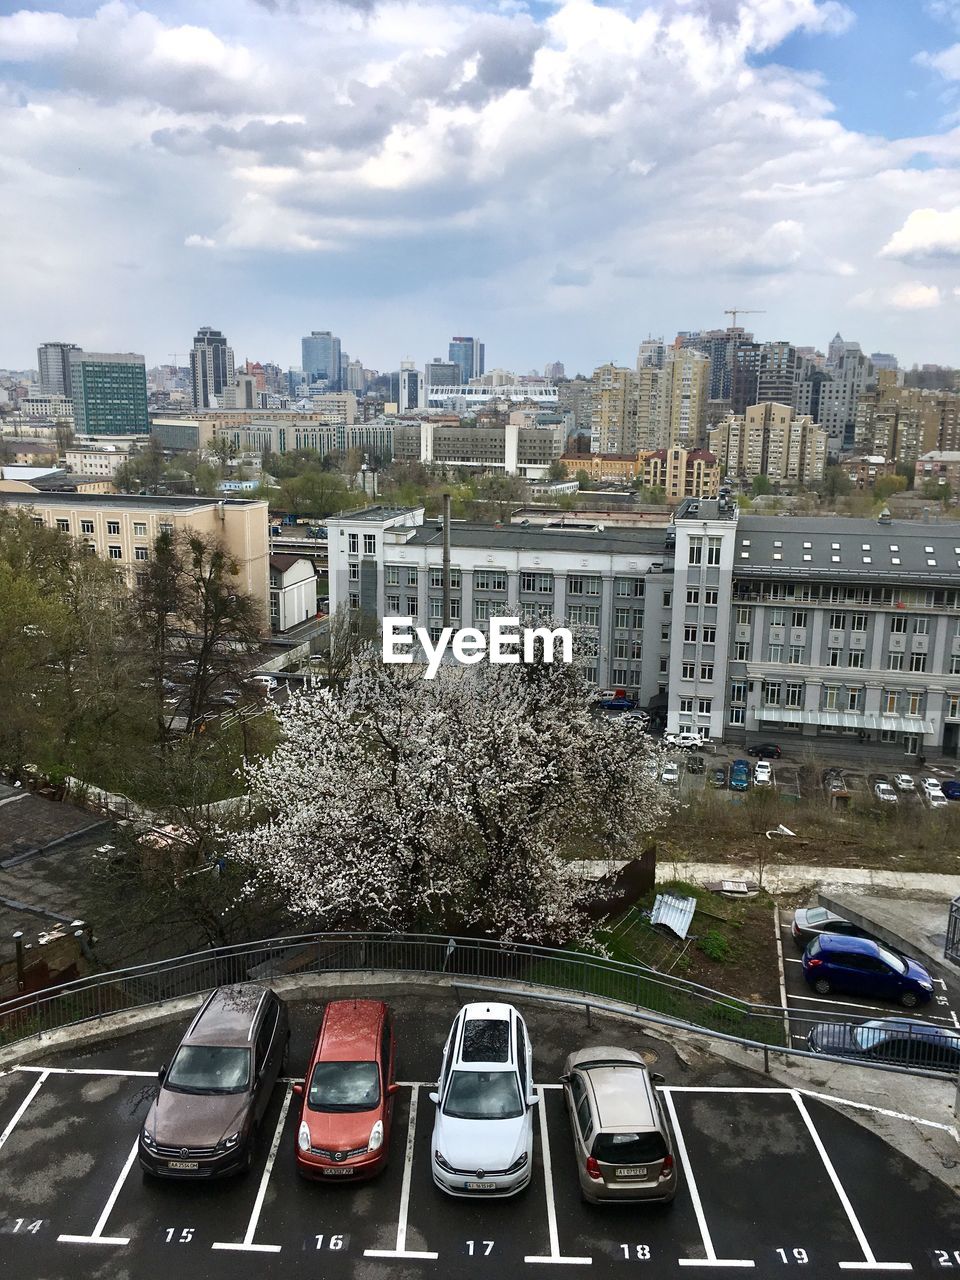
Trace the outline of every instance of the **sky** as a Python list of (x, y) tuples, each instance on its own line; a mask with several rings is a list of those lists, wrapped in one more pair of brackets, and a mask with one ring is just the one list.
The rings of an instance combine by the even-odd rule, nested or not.
[(142, 351), (150, 364), (184, 358), (200, 324), (223, 329), (238, 356), (298, 366), (302, 333), (332, 328), (351, 357), (381, 371), (445, 355), (452, 334), (485, 340), (487, 366), (526, 371), (560, 359), (570, 375), (608, 360), (632, 364), (642, 337), (728, 324), (727, 307), (761, 312), (741, 318), (760, 338), (826, 347), (833, 333), (913, 362), (960, 363), (960, 0), (201, 0), (152, 2), (67, 0), (22, 8), (0, 2), (0, 368), (33, 368), (40, 341), (69, 340), (89, 349)]

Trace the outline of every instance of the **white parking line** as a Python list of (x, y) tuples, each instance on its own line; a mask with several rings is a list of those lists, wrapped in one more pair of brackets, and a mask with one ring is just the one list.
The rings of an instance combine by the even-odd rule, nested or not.
[(101, 1068), (81, 1068), (43, 1067), (28, 1065), (15, 1065), (12, 1069), (20, 1072), (65, 1075), (79, 1075), (137, 1077), (143, 1077), (156, 1078), (156, 1071), (129, 1070)]
[(436, 1252), (406, 1250), (406, 1238), (413, 1159), (414, 1157), (419, 1085), (414, 1085), (411, 1092), (410, 1108), (405, 1158), (399, 1210), (396, 1248), (392, 1250), (365, 1249), (364, 1255), (370, 1257), (434, 1260), (439, 1256)]
[(113, 1237), (105, 1237), (102, 1233), (125, 1181), (137, 1157), (139, 1141), (139, 1134), (134, 1143), (121, 1173), (115, 1184), (93, 1231), (89, 1236), (62, 1234), (58, 1236), (58, 1243), (91, 1244), (121, 1246), (129, 1245), (129, 1238)]
[(950, 1022), (950, 1017), (943, 1015), (926, 1014), (919, 1010), (912, 1010), (904, 1008), (892, 1009), (888, 1006), (874, 1006), (846, 1000), (831, 1000), (823, 996), (808, 996), (790, 994), (790, 999), (824, 1004), (829, 1008), (847, 1008), (873, 1011), (899, 1017), (918, 1017), (923, 1020)]
[(850, 1224), (864, 1255), (864, 1261), (860, 1262), (843, 1261), (839, 1263), (840, 1270), (883, 1270), (912, 1271), (912, 1264), (904, 1262), (878, 1262), (858, 1220), (849, 1199), (802, 1098), (797, 1090), (791, 1090), (791, 1094), (837, 1194)]
[[(670, 1117), (678, 1152), (680, 1156), (687, 1186), (693, 1205), (706, 1255), (705, 1259), (679, 1258), (678, 1262), (680, 1266), (751, 1268), (755, 1266), (754, 1260), (732, 1260), (718, 1259), (708, 1228), (702, 1204), (673, 1101), (671, 1087), (661, 1089)], [(768, 1092), (760, 1089), (751, 1092)]]
[(553, 1184), (551, 1155), (546, 1117), (546, 1100), (543, 1087), (538, 1087), (540, 1100), (538, 1109), (546, 1200), (550, 1248), (550, 1255), (529, 1255), (524, 1258), (525, 1263), (548, 1264), (589, 1265), (593, 1262), (592, 1257), (578, 1256), (563, 1256), (560, 1252)]
[(292, 1085), (288, 1084), (265, 1167), (243, 1241), (239, 1243), (225, 1242), (215, 1242), (210, 1247), (215, 1250), (251, 1252), (280, 1253), (282, 1246), (258, 1244), (252, 1243), (255, 1234), (281, 1138), (284, 1124), (292, 1096)]
[(47, 1070), (43, 1070), (12, 1118), (6, 1127), (0, 1135), (0, 1149), (5, 1144), (43, 1084), (49, 1074)]

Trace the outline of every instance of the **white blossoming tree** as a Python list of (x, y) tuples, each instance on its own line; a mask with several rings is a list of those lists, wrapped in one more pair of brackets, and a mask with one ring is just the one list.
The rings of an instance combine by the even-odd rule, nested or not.
[(252, 887), (279, 893), (292, 911), (314, 927), (487, 933), (511, 941), (564, 941), (582, 935), (591, 884), (572, 863), (581, 857), (632, 857), (644, 835), (661, 826), (672, 804), (656, 776), (657, 748), (636, 725), (620, 725), (589, 710), (589, 687), (575, 664), (443, 666), (432, 682), (417, 667), (384, 664), (370, 651), (358, 656), (343, 691), (299, 695), (282, 711), (281, 740), (270, 757), (248, 765), (247, 778), (257, 820), (233, 840), (237, 854), (253, 873)]

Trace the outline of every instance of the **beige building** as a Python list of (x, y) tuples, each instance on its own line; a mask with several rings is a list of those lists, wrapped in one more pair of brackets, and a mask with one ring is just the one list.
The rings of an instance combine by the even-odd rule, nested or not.
[(183, 528), (218, 537), (239, 565), (239, 582), (242, 590), (254, 597), (260, 607), (265, 630), (269, 619), (269, 526), (267, 502), (248, 500), (222, 500), (200, 497), (152, 497), (67, 493), (42, 493), (13, 482), (0, 491), (0, 507), (26, 510), (36, 522), (67, 533), (122, 570), (131, 587), (150, 558), (155, 540), (162, 532)]
[(635, 453), (598, 454), (583, 455), (575, 454), (565, 455), (560, 459), (570, 476), (574, 476), (579, 472), (586, 472), (591, 481), (611, 481), (625, 483), (630, 483), (642, 474), (647, 453), (643, 450)]
[(637, 411), (636, 382), (634, 371), (616, 366), (612, 362), (596, 368), (592, 377), (591, 412), (591, 453), (607, 455), (629, 453), (637, 448), (636, 415)]
[(647, 452), (643, 456), (643, 483), (646, 488), (661, 488), (665, 490), (668, 503), (678, 502), (685, 498), (714, 498), (718, 495), (723, 473), (718, 461), (712, 453), (704, 449), (687, 450), (680, 447)]
[(706, 441), (706, 413), (710, 390), (710, 358), (702, 353), (689, 348), (670, 348), (666, 351), (663, 369), (659, 382), (659, 402), (656, 414), (656, 439), (651, 438), (650, 443), (661, 448), (678, 447), (688, 449), (702, 447)]
[(960, 448), (960, 395), (948, 392), (935, 392), (899, 386), (892, 371), (880, 371), (876, 388), (859, 396), (855, 418), (855, 445), (857, 449), (883, 456), (898, 463), (913, 465), (921, 455), (934, 450), (952, 450)]
[(915, 464), (914, 488), (921, 489), (927, 482), (933, 482), (945, 489), (949, 486), (951, 493), (960, 493), (960, 451), (947, 451), (933, 450), (920, 457)]
[(791, 406), (774, 402), (767, 402), (749, 407), (744, 415), (731, 415), (708, 432), (709, 448), (718, 460), (723, 474), (749, 477), (764, 476), (774, 483), (813, 483), (823, 477), (827, 454), (827, 432), (814, 424), (810, 415), (796, 415)]
[(78, 476), (112, 478), (120, 467), (128, 460), (129, 452), (111, 448), (94, 448), (72, 447), (65, 450), (64, 457), (67, 468)]

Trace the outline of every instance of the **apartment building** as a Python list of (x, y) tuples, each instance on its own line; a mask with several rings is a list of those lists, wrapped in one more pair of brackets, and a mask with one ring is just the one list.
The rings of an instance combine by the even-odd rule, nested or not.
[(724, 471), (715, 455), (705, 449), (687, 450), (679, 446), (643, 453), (642, 479), (646, 489), (663, 488), (668, 502), (677, 503), (686, 498), (714, 498), (718, 495)]
[(707, 403), (710, 398), (710, 357), (691, 348), (670, 348), (666, 352), (659, 384), (659, 400), (656, 416), (656, 439), (650, 442), (661, 448), (679, 447), (689, 449), (703, 447), (706, 443), (706, 415)]
[(104, 494), (0, 491), (0, 506), (27, 511), (36, 523), (57, 529), (78, 539), (92, 552), (112, 561), (132, 586), (150, 558), (156, 538), (165, 531), (189, 529), (201, 535), (217, 536), (240, 565), (238, 579), (241, 589), (253, 596), (260, 606), (264, 620), (269, 616), (269, 526), (267, 502), (250, 500), (228, 500), (199, 497), (160, 497)]
[(915, 487), (920, 490), (926, 483), (933, 482), (943, 489), (948, 488), (954, 494), (960, 494), (960, 451), (932, 450), (918, 458), (915, 467)]
[(749, 407), (744, 415), (730, 416), (708, 431), (709, 448), (718, 458), (723, 474), (747, 477), (765, 476), (775, 483), (813, 483), (823, 477), (827, 454), (827, 434), (806, 415), (796, 415), (789, 404), (768, 402)]
[(591, 421), (591, 452), (601, 454), (621, 454), (633, 452), (637, 449), (636, 415), (637, 404), (634, 371), (608, 363), (597, 368), (592, 376)]
[(948, 392), (935, 392), (896, 385), (896, 375), (888, 371), (881, 371), (876, 388), (863, 394), (858, 401), (855, 418), (854, 439), (857, 447), (893, 460), (899, 464), (913, 466), (920, 456), (935, 450), (948, 451), (960, 449), (960, 429), (957, 424), (960, 413), (960, 395)]

